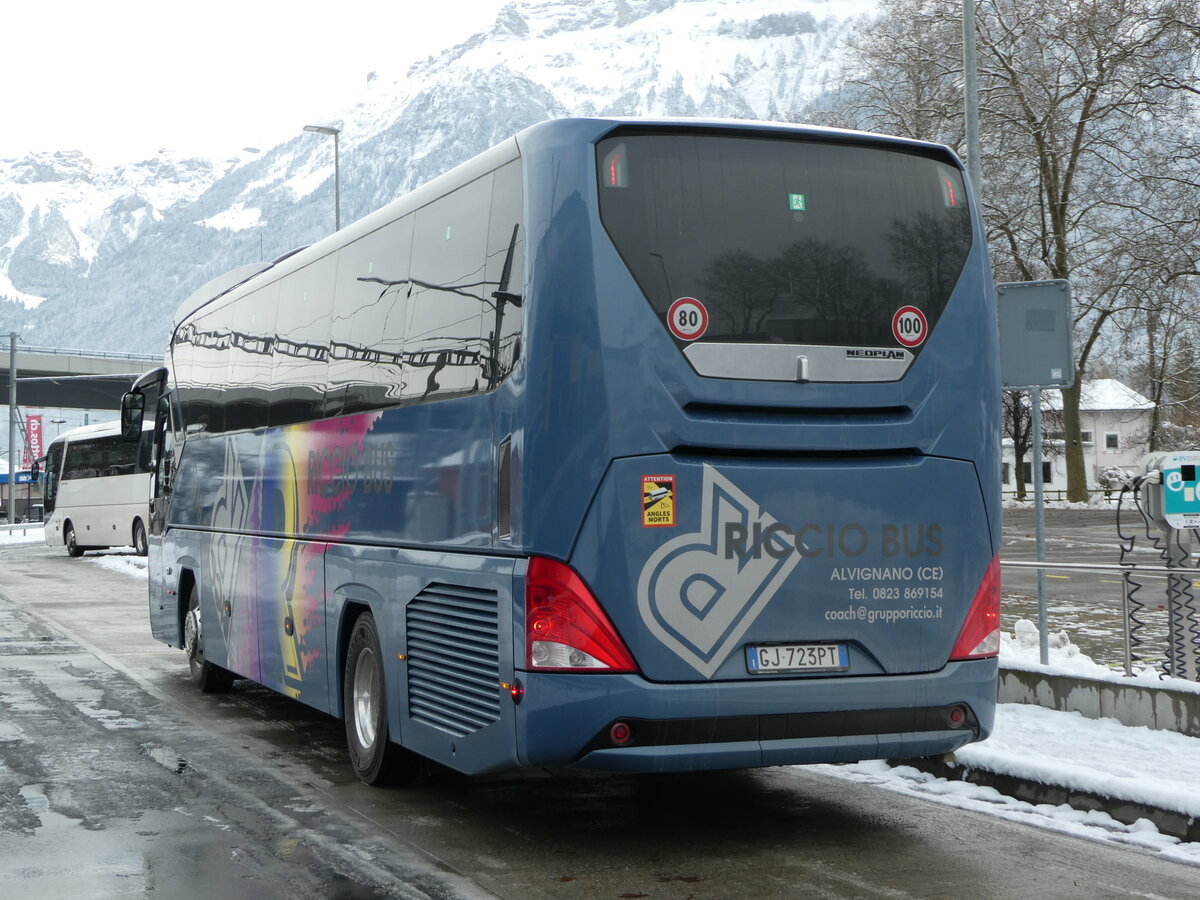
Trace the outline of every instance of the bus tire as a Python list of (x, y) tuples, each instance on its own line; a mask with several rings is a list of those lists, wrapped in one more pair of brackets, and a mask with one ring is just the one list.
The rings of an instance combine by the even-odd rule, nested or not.
[(136, 555), (140, 557), (145, 557), (148, 553), (148, 543), (145, 525), (141, 519), (137, 517), (134, 521), (132, 533), (133, 543)]
[(353, 624), (347, 650), (343, 681), (344, 721), (351, 764), (360, 780), (372, 787), (412, 781), (420, 772), (420, 757), (390, 741), (387, 717), (387, 703), (383, 660), (376, 623), (371, 612), (365, 611), (360, 614)]
[(190, 681), (201, 693), (223, 693), (230, 689), (235, 678), (231, 672), (210, 662), (205, 658), (203, 637), (197, 588), (193, 582), (189, 590), (187, 611), (184, 620), (184, 635), (183, 644), (188, 660)]
[(75, 558), (81, 557), (85, 549), (79, 545), (74, 527), (71, 522), (67, 522), (64, 527), (64, 544), (67, 552), (70, 557)]

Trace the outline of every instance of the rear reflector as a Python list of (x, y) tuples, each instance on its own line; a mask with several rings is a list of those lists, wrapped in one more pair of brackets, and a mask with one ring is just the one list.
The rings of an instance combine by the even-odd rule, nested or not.
[(998, 654), (1000, 645), (1000, 562), (998, 554), (993, 559), (985, 573), (973, 601), (969, 612), (950, 656), (950, 661), (993, 657)]
[(636, 672), (637, 666), (628, 650), (589, 589), (574, 571), (564, 564), (550, 559), (535, 557), (530, 559), (526, 579), (526, 662), (529, 669), (540, 671), (629, 673)]

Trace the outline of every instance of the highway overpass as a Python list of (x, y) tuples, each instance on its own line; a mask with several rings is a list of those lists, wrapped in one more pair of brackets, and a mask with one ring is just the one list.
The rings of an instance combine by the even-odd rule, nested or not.
[[(136, 376), (147, 370), (162, 364), (163, 356), (159, 356), (27, 346), (17, 342), (15, 356), (16, 380), (16, 406), (24, 408), (58, 408), (104, 410), (117, 410), (121, 397)], [(0, 336), (0, 406), (8, 405), (10, 397), (10, 341)]]

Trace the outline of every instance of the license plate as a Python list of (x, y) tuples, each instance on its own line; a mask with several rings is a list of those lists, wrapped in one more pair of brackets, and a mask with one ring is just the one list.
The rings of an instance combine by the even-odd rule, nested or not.
[(770, 645), (752, 645), (746, 647), (747, 668), (750, 674), (776, 674), (781, 673), (843, 671), (849, 668), (847, 648), (845, 644), (774, 644)]

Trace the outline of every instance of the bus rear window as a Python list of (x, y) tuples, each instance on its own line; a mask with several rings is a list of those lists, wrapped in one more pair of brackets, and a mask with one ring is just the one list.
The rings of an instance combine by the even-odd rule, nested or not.
[(961, 172), (945, 158), (871, 146), (826, 142), (808, 138), (784, 139), (719, 135), (624, 133), (599, 143), (597, 155), (601, 217), (606, 230), (640, 288), (681, 346), (694, 342), (757, 343), (897, 348), (916, 354), (946, 305), (965, 262), (971, 242), (971, 227)]

